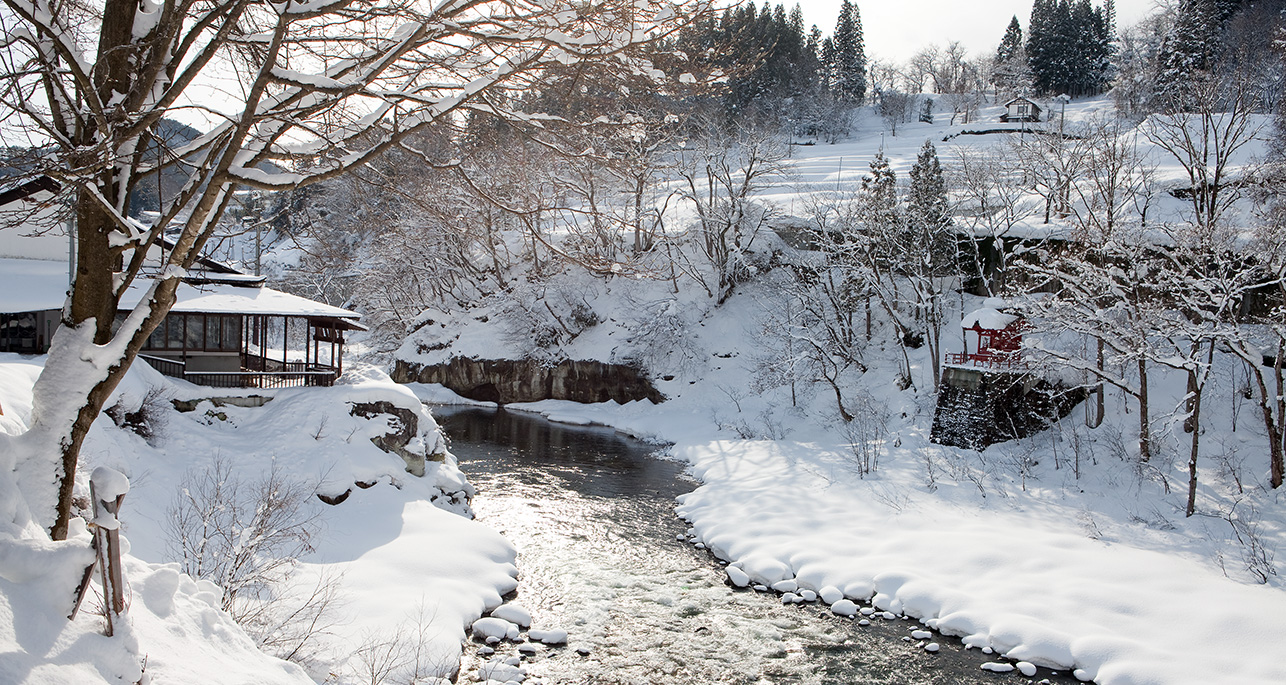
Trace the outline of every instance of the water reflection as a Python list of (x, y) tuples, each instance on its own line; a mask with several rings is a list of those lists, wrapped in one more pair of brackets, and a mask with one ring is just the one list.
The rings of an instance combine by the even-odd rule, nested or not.
[[(950, 640), (937, 655), (926, 655), (917, 643), (900, 640), (919, 624), (905, 620), (882, 621), (863, 629), (817, 605), (782, 606), (776, 596), (729, 589), (720, 566), (707, 554), (676, 540), (687, 528), (673, 512), (675, 497), (696, 487), (683, 473), (682, 465), (652, 457), (655, 447), (625, 439), (609, 429), (566, 427), (521, 414), (474, 409), (437, 408), (433, 411), (452, 441), (452, 450), (479, 491), (473, 503), (478, 518), (499, 530), (518, 547), (521, 578), (518, 601), (532, 611), (536, 628), (564, 628), (571, 634), (569, 648), (541, 650), (523, 664), (537, 681), (551, 683), (942, 683), (1007, 682), (1006, 678), (980, 672), (983, 655), (954, 648)], [(466, 653), (465, 669), (476, 668), (479, 661), (473, 648)], [(500, 645), (500, 654), (517, 654), (515, 645)]]

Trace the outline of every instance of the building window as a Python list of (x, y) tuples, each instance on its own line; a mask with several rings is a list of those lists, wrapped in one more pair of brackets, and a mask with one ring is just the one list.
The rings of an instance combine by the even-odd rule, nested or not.
[(190, 350), (200, 350), (204, 349), (204, 316), (199, 314), (193, 315), (186, 315), (186, 330), (184, 338), (185, 343), (184, 348)]
[(164, 323), (166, 331), (164, 348), (179, 350), (183, 349), (185, 321), (185, 317), (180, 314), (168, 315)]

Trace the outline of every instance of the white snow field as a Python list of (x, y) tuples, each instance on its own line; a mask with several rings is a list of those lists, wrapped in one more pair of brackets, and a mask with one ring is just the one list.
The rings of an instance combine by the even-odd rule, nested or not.
[[(668, 456), (687, 462), (703, 485), (677, 503), (677, 513), (692, 522), (692, 540), (726, 561), (732, 585), (777, 586), (801, 599), (814, 592), (838, 613), (870, 622), (911, 615), (947, 638), (980, 648), (979, 670), (1049, 666), (1104, 685), (1235, 683), (1261, 685), (1286, 683), (1279, 647), (1286, 632), (1286, 599), (1277, 552), (1286, 546), (1284, 493), (1266, 488), (1265, 440), (1231, 366), (1217, 369), (1208, 392), (1198, 517), (1183, 517), (1184, 437), (1176, 412), (1185, 389), (1181, 375), (1156, 370), (1151, 390), (1160, 445), (1152, 462), (1141, 468), (1131, 453), (1135, 406), (1110, 391), (1108, 421), (1090, 431), (1079, 409), (1050, 431), (976, 452), (930, 444), (928, 434), (934, 407), (927, 351), (910, 351), (911, 388), (897, 388), (898, 349), (875, 342), (864, 352), (869, 371), (846, 380), (847, 397), (866, 396), (888, 416), (883, 452), (873, 473), (860, 474), (828, 386), (800, 379), (793, 388), (771, 381), (770, 310), (777, 288), (769, 273), (743, 284), (719, 307), (697, 286), (674, 293), (670, 282), (566, 274), (549, 279), (550, 292), (571, 292), (604, 319), (556, 352), (573, 359), (647, 362), (667, 402), (583, 405), (554, 401), (512, 406), (570, 423), (605, 425), (670, 446)], [(105, 465), (130, 477), (121, 519), (128, 542), (129, 627), (105, 639), (92, 597), (74, 622), (64, 618), (88, 542), (80, 524), (72, 541), (54, 544), (32, 523), (13, 476), (12, 457), (0, 449), (0, 683), (117, 683), (246, 683), (358, 682), (383, 652), (406, 656), (402, 665), (428, 677), (453, 673), (468, 626), (493, 639), (522, 613), (473, 624), (518, 584), (515, 551), (497, 532), (469, 520), (461, 499), (472, 490), (448, 454), (419, 478), (369, 440), (397, 428), (392, 414), (362, 420), (349, 413), (354, 402), (388, 401), (419, 416), (416, 449), (441, 454), (434, 423), (418, 401), (463, 402), (440, 386), (397, 387), (374, 369), (352, 369), (336, 388), (281, 390), (256, 409), (200, 403), (191, 413), (168, 409), (168, 401), (210, 393), (164, 379), (140, 363), (110, 402), (132, 411), (161, 397), (155, 434), (148, 440), (101, 417), (82, 451), (84, 474)], [(337, 615), (316, 638), (308, 670), (266, 655), (220, 609), (218, 588), (180, 574), (165, 526), (185, 477), (219, 461), (251, 483), (274, 471), (320, 495), (348, 497), (336, 507), (306, 500), (321, 525), (288, 588), (306, 594), (322, 577), (336, 579)], [(794, 175), (763, 195), (782, 214), (805, 217), (811, 193), (854, 186), (881, 145), (902, 180), (925, 139), (933, 139), (948, 169), (956, 146), (987, 147), (1015, 134), (961, 135), (993, 126), (994, 107), (971, 125), (909, 124), (890, 137), (872, 115), (859, 121), (849, 141), (794, 147)], [(489, 303), (464, 312), (426, 312), (397, 357), (425, 364), (455, 355), (513, 359), (533, 352)], [(0, 441), (25, 429), (41, 359), (0, 354)], [(1041, 235), (1066, 230), (1033, 211), (1013, 233)], [(636, 335), (651, 318), (678, 322), (679, 336), (644, 339)], [(1104, 99), (1069, 104), (1068, 122), (1086, 120), (1110, 108)], [(483, 677), (522, 678), (520, 665), (497, 659)], [(1152, 217), (1178, 217), (1183, 203), (1161, 196)], [(553, 643), (577, 639), (556, 629), (528, 634)], [(765, 233), (755, 249), (786, 250), (784, 240)], [(960, 297), (955, 317), (983, 305), (981, 298)], [(948, 330), (945, 352), (960, 351), (959, 335)], [(1156, 155), (1159, 178), (1178, 172)], [(666, 221), (678, 226), (690, 210), (682, 207)]]
[[(17, 526), (7, 514), (0, 529), (0, 683), (135, 683), (145, 672), (150, 683), (266, 683), (357, 682), (381, 648), (392, 655), (396, 674), (413, 655), (422, 678), (450, 675), (456, 670), (466, 627), (516, 586), (515, 549), (493, 531), (469, 519), (464, 497), (473, 491), (449, 455), (443, 453), (435, 423), (414, 396), (376, 371), (350, 373), (337, 387), (263, 391), (273, 399), (258, 409), (200, 403), (193, 412), (179, 413), (168, 400), (209, 395), (212, 391), (169, 381), (142, 363), (135, 365), (108, 405), (139, 406), (151, 391), (164, 393), (155, 437), (147, 441), (103, 416), (93, 427), (82, 454), (82, 472), (108, 465), (131, 480), (120, 516), (127, 549), (125, 575), (129, 591), (128, 627), (111, 638), (101, 636), (102, 622), (92, 590), (75, 622), (68, 622), (73, 590), (88, 554), (87, 532), (57, 544), (32, 524)], [(185, 475), (207, 469), (218, 458), (243, 484), (255, 483), (275, 467), (286, 483), (305, 486), (304, 514), (317, 516), (318, 529), (283, 593), (312, 593), (320, 577), (332, 578), (338, 602), (308, 646), (308, 670), (265, 654), (220, 608), (222, 591), (216, 584), (184, 575), (165, 536), (169, 512), (181, 494)], [(354, 402), (384, 401), (417, 412), (421, 425), (409, 448), (440, 456), (421, 478), (409, 474), (401, 457), (383, 452), (369, 440), (396, 427), (392, 414), (363, 419), (349, 414)], [(31, 389), (43, 359), (0, 354), (0, 433), (20, 433), (29, 417)], [(23, 503), (13, 496), (12, 464), (0, 464), (0, 487), (8, 515)], [(325, 505), (310, 493), (337, 495), (351, 489), (348, 499), (337, 506)]]

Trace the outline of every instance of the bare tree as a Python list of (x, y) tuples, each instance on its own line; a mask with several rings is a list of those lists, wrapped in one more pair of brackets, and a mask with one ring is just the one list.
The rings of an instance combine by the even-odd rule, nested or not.
[(1256, 102), (1246, 84), (1239, 79), (1225, 81), (1199, 75), (1184, 90), (1183, 102), (1175, 102), (1176, 113), (1152, 115), (1143, 128), (1147, 138), (1177, 161), (1187, 176), (1186, 194), (1190, 204), (1192, 222), (1203, 232), (1212, 231), (1234, 202), (1241, 197), (1242, 180), (1230, 177), (1237, 154), (1255, 139), (1263, 127), (1256, 115)]
[(719, 123), (711, 121), (703, 126), (698, 137), (682, 150), (679, 169), (684, 198), (692, 203), (698, 218), (694, 242), (715, 274), (710, 284), (697, 269), (691, 273), (720, 305), (724, 302), (739, 282), (749, 275), (749, 254), (752, 246), (770, 217), (770, 208), (755, 202), (754, 196), (785, 171), (788, 151), (786, 142), (777, 133), (747, 125), (727, 131)]
[(321, 648), (317, 643), (339, 620), (335, 612), (338, 601), (338, 577), (323, 573), (314, 582), (301, 585), (292, 580), (300, 557), (313, 550), (311, 544), (318, 527), (318, 512), (310, 488), (286, 480), (275, 464), (263, 478), (251, 481), (235, 471), (231, 462), (217, 454), (205, 470), (189, 472), (184, 478), (164, 521), (165, 537), (171, 556), (179, 561), (185, 574), (215, 582), (223, 591), (222, 608), (255, 639), (260, 648), (290, 661), (309, 662)]
[[(254, 0), (165, 0), (159, 3), (112, 0), (83, 4), (38, 0), (6, 0), (6, 48), (0, 80), (0, 114), (10, 130), (25, 129), (30, 145), (43, 148), (40, 172), (59, 179), (71, 197), (77, 232), (76, 279), (44, 371), (36, 384), (32, 427), (10, 445), (19, 453), (19, 476), (38, 520), (56, 540), (66, 537), (78, 453), (86, 432), (150, 333), (166, 315), (185, 270), (193, 265), (237, 188), (289, 189), (335, 177), (401, 144), (406, 136), (429, 126), (457, 121), (467, 109), (520, 118), (504, 91), (529, 87), (549, 66), (604, 60), (625, 69), (656, 73), (651, 65), (633, 57), (635, 47), (671, 35), (701, 4), (500, 0), (488, 3), (460, 0), (424, 4), (398, 1), (309, 3)], [(156, 224), (144, 229), (129, 220), (131, 192), (140, 179), (164, 166), (185, 176), (181, 192), (164, 199)], [(119, 327), (113, 327), (123, 292), (138, 281), (150, 248), (158, 248), (162, 230), (180, 226), (160, 273)], [(165, 140), (157, 131), (163, 120), (180, 112), (202, 115), (216, 124), (194, 140), (165, 152), (159, 165), (143, 152)], [(208, 88), (212, 80), (232, 74), (240, 87), (221, 91), (225, 102), (215, 104)]]
[(876, 110), (893, 137), (897, 136), (898, 127), (911, 119), (917, 99), (913, 95), (891, 88), (881, 89), (876, 92)]

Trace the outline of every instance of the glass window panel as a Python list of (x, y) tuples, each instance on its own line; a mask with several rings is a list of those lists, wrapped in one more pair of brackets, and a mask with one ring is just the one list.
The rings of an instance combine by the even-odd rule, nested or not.
[(166, 321), (164, 318), (160, 324), (152, 333), (145, 344), (145, 349), (162, 349), (165, 347)]
[(206, 332), (205, 349), (212, 350), (217, 350), (221, 349), (220, 341), (222, 329), (220, 323), (221, 316), (215, 315), (206, 315)]
[(192, 350), (199, 350), (204, 348), (204, 316), (200, 314), (192, 314), (186, 316), (186, 323), (185, 348)]
[(185, 315), (181, 314), (170, 314), (166, 320), (166, 347), (170, 349), (181, 349), (183, 346), (183, 342)]
[(222, 338), (224, 347), (223, 349), (231, 351), (239, 351), (242, 334), (242, 318), (238, 315), (224, 316), (222, 322), (223, 334)]

